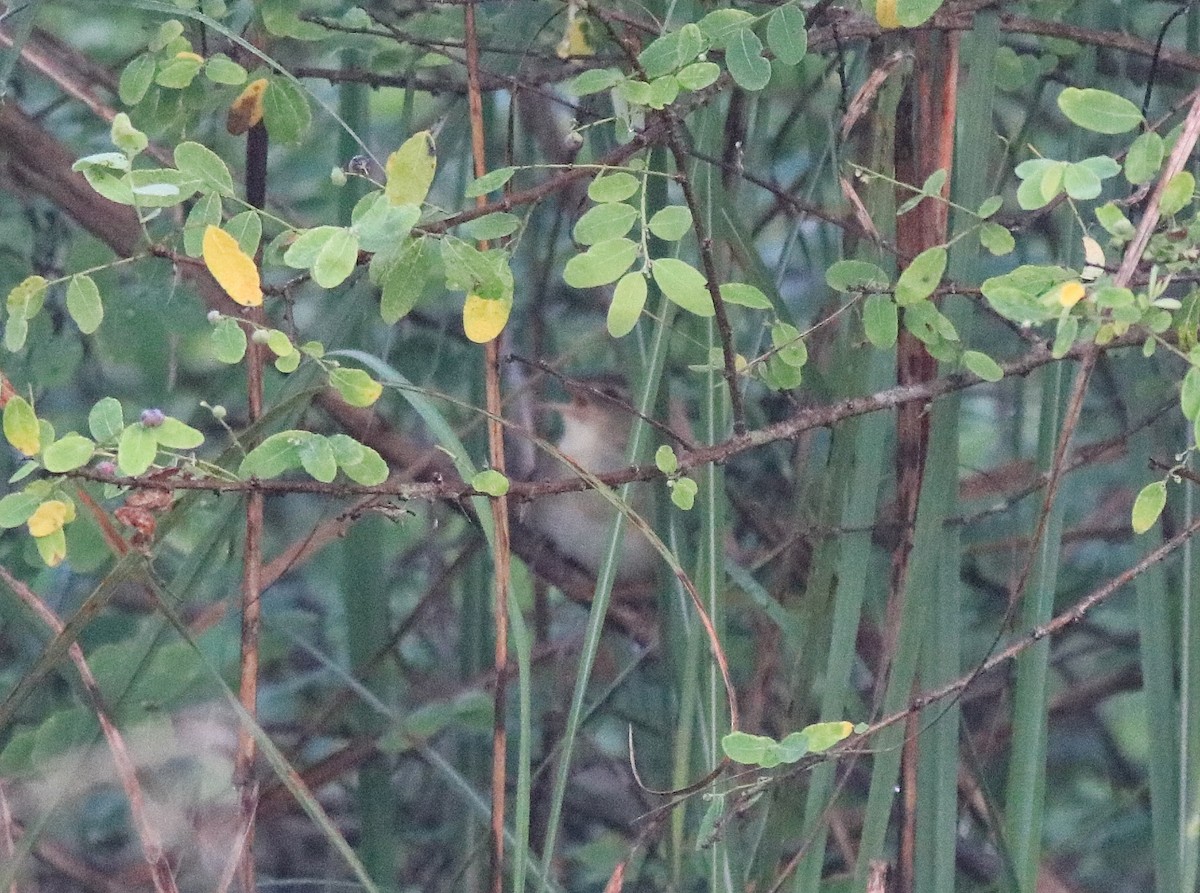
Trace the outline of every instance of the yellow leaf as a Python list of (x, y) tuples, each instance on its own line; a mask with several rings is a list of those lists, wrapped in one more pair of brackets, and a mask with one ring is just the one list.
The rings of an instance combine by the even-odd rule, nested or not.
[(511, 299), (485, 299), (473, 294), (468, 294), (463, 311), (463, 319), (464, 331), (468, 339), (476, 343), (487, 343), (497, 337), (503, 329), (509, 317), (512, 305)]
[(581, 57), (590, 57), (594, 55), (594, 50), (589, 42), (580, 17), (572, 16), (563, 36), (556, 48), (556, 55), (562, 59), (567, 59)]
[(879, 24), (885, 28), (896, 28), (900, 27), (897, 9), (898, 4), (897, 0), (877, 0), (876, 5), (876, 18)]
[(425, 130), (413, 135), (388, 157), (385, 167), (387, 178), (385, 188), (385, 193), (391, 205), (420, 204), (425, 200), (433, 180), (436, 169), (435, 143), (431, 131)]
[(241, 250), (235, 238), (217, 226), (209, 225), (205, 231), (202, 243), (202, 256), (211, 274), (235, 302), (243, 306), (259, 306), (264, 302), (258, 270), (253, 260)]
[(61, 500), (48, 500), (41, 504), (27, 521), (27, 525), (31, 535), (36, 538), (48, 536), (62, 529), (68, 518), (69, 506)]
[(65, 559), (67, 552), (66, 541), (63, 531), (59, 530), (44, 537), (36, 538), (35, 541), (39, 554), (46, 565), (51, 568), (56, 567)]
[(181, 51), (176, 54), (175, 59), (186, 59), (201, 63), (205, 62), (204, 57), (194, 52), (186, 51)]
[(1059, 293), (1058, 298), (1061, 306), (1068, 309), (1074, 306), (1085, 294), (1085, 287), (1079, 282), (1072, 281), (1063, 283), (1059, 288)]
[(262, 78), (249, 83), (231, 105), (227, 117), (226, 127), (228, 132), (233, 135), (239, 135), (246, 132), (261, 121), (263, 116), (263, 95), (268, 85), (267, 79)]

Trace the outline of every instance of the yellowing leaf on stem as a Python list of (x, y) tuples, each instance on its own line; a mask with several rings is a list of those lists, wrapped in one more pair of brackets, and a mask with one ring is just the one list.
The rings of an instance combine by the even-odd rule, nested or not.
[(22, 397), (14, 395), (8, 399), (3, 412), (3, 429), (5, 437), (11, 446), (26, 456), (36, 455), (41, 450), (41, 431), (33, 407)]
[(556, 55), (561, 59), (567, 59), (592, 56), (596, 53), (587, 38), (580, 16), (572, 16), (569, 21), (564, 34), (556, 48)]
[(1079, 282), (1072, 281), (1063, 283), (1059, 289), (1058, 299), (1061, 306), (1068, 309), (1072, 308), (1076, 303), (1084, 297), (1086, 291), (1083, 285)]
[(481, 344), (490, 342), (501, 333), (509, 317), (512, 305), (511, 299), (486, 299), (473, 294), (468, 294), (463, 311), (463, 321), (464, 331), (469, 340)]
[(263, 96), (268, 85), (268, 80), (263, 77), (248, 84), (231, 105), (227, 117), (226, 127), (228, 132), (233, 135), (241, 135), (260, 122), (263, 117)]
[(425, 130), (413, 135), (388, 157), (385, 167), (387, 177), (385, 193), (391, 205), (420, 204), (425, 200), (434, 177), (436, 166), (435, 144), (431, 131)]
[(47, 536), (61, 530), (68, 519), (70, 508), (67, 503), (60, 500), (48, 500), (40, 505), (28, 520), (27, 524), (30, 534), (36, 538)]
[(243, 306), (259, 306), (264, 302), (258, 269), (253, 260), (241, 250), (235, 238), (218, 227), (210, 225), (205, 230), (202, 245), (202, 256), (210, 272), (232, 300)]
[(876, 18), (879, 24), (884, 28), (896, 28), (900, 27), (900, 23), (897, 11), (897, 0), (877, 0), (876, 5)]

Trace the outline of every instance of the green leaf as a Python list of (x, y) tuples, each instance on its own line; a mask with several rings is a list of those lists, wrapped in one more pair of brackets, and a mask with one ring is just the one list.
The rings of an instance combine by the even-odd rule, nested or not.
[(1098, 197), (1102, 190), (1102, 181), (1086, 166), (1078, 163), (1069, 165), (1064, 169), (1062, 185), (1068, 196), (1076, 200), (1088, 200)]
[(339, 466), (349, 479), (363, 486), (374, 486), (384, 482), (388, 478), (389, 470), (387, 464), (375, 450), (358, 443), (345, 434), (335, 434), (326, 438), (333, 450)]
[(97, 443), (105, 443), (113, 440), (120, 434), (124, 427), (123, 414), (120, 402), (114, 397), (105, 397), (98, 401), (89, 412), (88, 419), (88, 425), (90, 433)]
[(798, 65), (807, 53), (808, 36), (805, 26), (805, 16), (798, 6), (789, 3), (774, 10), (768, 18), (766, 32), (767, 42), (775, 56), (779, 61), (787, 65)]
[(616, 69), (595, 69), (583, 72), (572, 81), (568, 88), (575, 96), (581, 97), (610, 89), (624, 79), (624, 74)]
[(721, 743), (722, 749), (726, 756), (735, 762), (747, 765), (760, 765), (764, 756), (777, 745), (773, 738), (736, 731), (723, 736)]
[(273, 142), (291, 145), (300, 143), (311, 126), (311, 111), (306, 98), (292, 83), (279, 77), (270, 78), (262, 99), (263, 107), (263, 121)]
[(1015, 240), (1011, 233), (1006, 227), (986, 220), (981, 226), (979, 232), (979, 238), (982, 245), (992, 254), (996, 256), (1002, 256), (1011, 253), (1015, 247)]
[(378, 253), (393, 247), (404, 237), (408, 235), (421, 216), (421, 208), (416, 204), (393, 205), (381, 191), (375, 191), (363, 197), (353, 211), (351, 229), (357, 236), (361, 250)]
[(808, 362), (808, 349), (798, 329), (793, 325), (783, 322), (776, 322), (771, 328), (771, 338), (775, 353), (781, 361), (792, 367), (801, 368)]
[(508, 255), (503, 249), (480, 250), (467, 241), (449, 236), (441, 238), (441, 253), (447, 288), (478, 296), (488, 300), (510, 301), (513, 295), (514, 285)]
[(698, 492), (698, 484), (687, 475), (670, 482), (670, 495), (672, 503), (678, 508), (684, 511), (690, 511), (694, 506), (696, 496)]
[(983, 201), (976, 212), (977, 216), (983, 219), (989, 218), (997, 212), (1003, 205), (1003, 196), (995, 195)]
[(896, 342), (898, 334), (898, 310), (893, 300), (888, 295), (874, 294), (868, 296), (863, 306), (863, 314), (864, 330), (867, 338), (874, 346), (884, 349), (891, 348)]
[(231, 86), (238, 86), (244, 83), (248, 77), (246, 69), (223, 53), (218, 53), (208, 58), (205, 67), (205, 74), (207, 78), (215, 83)]
[(825, 751), (850, 735), (854, 727), (850, 722), (842, 721), (834, 721), (813, 724), (806, 727), (802, 730), (808, 740), (809, 751), (818, 753)]
[(297, 453), (301, 466), (314, 479), (323, 483), (330, 483), (336, 477), (338, 466), (332, 446), (324, 436), (312, 434), (300, 443), (297, 448)]
[(692, 219), (690, 211), (686, 207), (675, 205), (662, 208), (651, 217), (647, 225), (651, 232), (657, 237), (666, 241), (677, 241), (689, 232), (692, 226)]
[(137, 476), (143, 474), (152, 465), (157, 454), (158, 444), (153, 430), (139, 422), (128, 426), (121, 433), (118, 444), (117, 465), (122, 474), (129, 476)]
[(573, 230), (572, 235), (576, 242), (588, 246), (625, 236), (639, 217), (639, 210), (621, 201), (596, 205), (580, 217)]
[(145, 133), (133, 126), (128, 115), (123, 111), (114, 116), (110, 129), (111, 139), (115, 146), (131, 158), (137, 155), (147, 148), (149, 141)]
[(6, 307), (10, 314), (21, 317), (26, 320), (34, 318), (43, 307), (48, 283), (46, 279), (39, 275), (32, 275), (27, 277), (12, 289), (7, 296)]
[(200, 182), (202, 191), (215, 191), (223, 195), (230, 196), (234, 195), (234, 187), (231, 173), (222, 159), (213, 151), (200, 143), (188, 141), (179, 144), (174, 151), (174, 159), (176, 167), (187, 176)]
[(1115, 203), (1110, 202), (1095, 209), (1095, 215), (1098, 221), (1110, 235), (1126, 241), (1134, 236), (1136, 230), (1123, 212)]
[(382, 392), (382, 385), (363, 370), (339, 367), (331, 370), (329, 374), (329, 383), (350, 406), (367, 407), (375, 403)]
[(503, 496), (508, 492), (510, 484), (509, 480), (505, 475), (494, 469), (486, 469), (474, 475), (471, 480), (471, 486), (480, 493), (495, 497)]
[(764, 366), (760, 366), (760, 374), (765, 383), (775, 391), (787, 391), (799, 387), (803, 380), (803, 371), (801, 367), (792, 366), (780, 360), (778, 356), (771, 355)]
[(1135, 139), (1127, 152), (1124, 165), (1125, 176), (1131, 184), (1140, 185), (1150, 181), (1158, 174), (1165, 156), (1165, 144), (1163, 139), (1156, 131), (1147, 131)]
[(1108, 91), (1090, 88), (1086, 89), (1067, 87), (1058, 96), (1058, 106), (1067, 118), (1080, 127), (1103, 134), (1117, 134), (1129, 132), (1140, 125), (1143, 120), (1140, 110), (1133, 102)]
[(665, 444), (658, 447), (655, 454), (655, 464), (658, 469), (665, 474), (672, 474), (676, 472), (678, 468), (678, 459), (672, 447)]
[(274, 365), (277, 370), (284, 374), (289, 374), (297, 369), (301, 361), (302, 357), (298, 350), (293, 352), (277, 356), (274, 361)]
[(640, 186), (640, 180), (632, 175), (622, 171), (618, 171), (607, 174), (598, 175), (588, 187), (588, 196), (593, 202), (602, 203), (621, 202), (635, 194)]
[(744, 283), (727, 283), (719, 286), (719, 293), (725, 303), (743, 306), (753, 309), (768, 310), (772, 309), (771, 301), (761, 290), (752, 285)]
[(743, 89), (752, 92), (761, 90), (769, 83), (771, 75), (771, 65), (762, 55), (763, 45), (749, 26), (738, 30), (726, 38), (726, 64), (730, 74), (737, 85)]
[(653, 261), (652, 274), (656, 283), (667, 298), (689, 312), (702, 317), (712, 317), (715, 312), (712, 300), (704, 276), (697, 270), (683, 261), (675, 258), (661, 258)]
[(1141, 490), (1136, 498), (1132, 509), (1131, 518), (1132, 528), (1135, 534), (1141, 534), (1150, 530), (1161, 515), (1165, 507), (1167, 492), (1166, 481), (1157, 481), (1147, 485)]
[(240, 362), (245, 354), (247, 343), (247, 338), (244, 331), (234, 318), (223, 317), (215, 324), (211, 337), (214, 358), (219, 362), (233, 364)]
[(432, 132), (425, 130), (414, 134), (389, 156), (385, 165), (386, 177), (385, 194), (392, 205), (420, 205), (425, 201), (435, 176), (437, 164), (436, 148)]
[(719, 49), (723, 48), (730, 37), (751, 26), (756, 19), (753, 15), (743, 10), (731, 8), (721, 8), (706, 14), (697, 24), (702, 34), (706, 37), (713, 48)]
[(104, 316), (103, 306), (98, 288), (90, 276), (83, 274), (72, 276), (67, 289), (66, 300), (68, 312), (83, 334), (92, 334), (99, 328)]
[(335, 288), (346, 280), (357, 266), (358, 244), (357, 237), (350, 229), (341, 227), (330, 227), (333, 231), (325, 241), (318, 252), (311, 269), (313, 280), (321, 287), (327, 289)]
[(689, 22), (677, 31), (660, 36), (649, 44), (638, 56), (638, 61), (648, 79), (654, 79), (674, 71), (694, 61), (704, 48), (704, 37), (698, 26)]
[(217, 193), (205, 193), (196, 200), (187, 216), (183, 231), (185, 253), (190, 257), (199, 258), (203, 252), (203, 235), (208, 226), (220, 226), (222, 213), (222, 201)]
[(826, 282), (831, 289), (839, 292), (862, 291), (883, 291), (891, 289), (891, 279), (882, 269), (873, 263), (857, 260), (840, 260), (831, 265), (826, 272)]
[(809, 739), (807, 733), (803, 731), (793, 732), (784, 737), (777, 745), (775, 751), (781, 762), (790, 764), (798, 761), (810, 752)]
[(4, 340), (6, 349), (14, 353), (22, 349), (27, 338), (28, 332), (28, 322), (24, 316), (18, 315), (10, 315), (5, 325)]
[(301, 232), (284, 253), (283, 262), (289, 266), (299, 269), (307, 269), (311, 268), (329, 240), (342, 228), (324, 224)]
[(571, 258), (565, 266), (563, 274), (564, 281), (573, 288), (583, 289), (607, 284), (620, 278), (636, 260), (640, 250), (637, 244), (626, 238), (618, 238), (604, 241), (591, 246), (586, 253)]
[(1180, 171), (1171, 178), (1162, 191), (1160, 202), (1160, 212), (1165, 216), (1170, 216), (1176, 214), (1191, 202), (1195, 191), (1195, 178), (1189, 171)]
[(372, 273), (376, 273), (376, 262), (384, 263), (377, 277), (382, 289), (380, 309), (383, 321), (391, 326), (411, 311), (422, 293), (432, 272), (434, 257), (427, 238), (407, 238), (402, 241), (398, 250), (391, 256), (376, 255), (372, 262)]
[(985, 381), (994, 382), (1001, 380), (1004, 374), (1002, 369), (996, 361), (986, 354), (978, 351), (968, 350), (963, 352), (962, 359), (963, 365), (973, 373)]
[(262, 231), (262, 222), (259, 213), (254, 210), (247, 210), (236, 215), (227, 222), (223, 229), (235, 238), (241, 251), (249, 257), (253, 258), (257, 252), (261, 241)]
[(203, 65), (203, 59), (194, 53), (177, 55), (164, 61), (159, 65), (154, 79), (156, 83), (165, 88), (180, 90), (189, 86), (199, 72)]
[(93, 441), (76, 433), (70, 433), (45, 448), (41, 456), (42, 462), (47, 471), (54, 473), (63, 473), (77, 469), (90, 461), (95, 451), (95, 445)]
[(615, 287), (606, 320), (607, 328), (610, 335), (615, 338), (623, 337), (633, 330), (644, 308), (647, 295), (647, 282), (642, 272), (630, 272), (622, 276)]
[(118, 95), (123, 103), (130, 106), (135, 105), (143, 99), (153, 82), (156, 69), (156, 62), (153, 56), (144, 53), (131, 60), (122, 72), (118, 86)]
[(151, 430), (158, 444), (163, 448), (179, 450), (190, 450), (199, 447), (204, 441), (204, 435), (198, 430), (172, 417), (166, 417), (161, 424)]
[(901, 274), (896, 284), (895, 290), (896, 302), (903, 307), (922, 301), (930, 296), (938, 286), (945, 271), (947, 260), (947, 252), (944, 247), (936, 246), (919, 253)]
[(716, 63), (706, 61), (692, 63), (679, 71), (675, 77), (681, 89), (692, 91), (701, 90), (716, 82), (720, 75), (720, 68)]
[(11, 529), (25, 523), (43, 501), (43, 496), (26, 491), (9, 494), (0, 499), (0, 529)]
[(1065, 312), (1059, 317), (1054, 341), (1052, 347), (1052, 356), (1056, 359), (1061, 359), (1071, 348), (1077, 339), (1079, 328), (1079, 322), (1078, 317), (1069, 314), (1069, 312)]
[(34, 456), (41, 450), (43, 441), (39, 423), (32, 405), (22, 397), (13, 394), (8, 400), (3, 410), (3, 429), (5, 437), (11, 446), (26, 456)]
[[(512, 177), (516, 171), (516, 167), (502, 167), (487, 173), (468, 184), (464, 192), (465, 197), (472, 198), (486, 195), (503, 187)], [(592, 74), (596, 72), (585, 72), (585, 74)]]
[(1192, 366), (1184, 377), (1181, 388), (1180, 399), (1181, 408), (1184, 416), (1190, 421), (1195, 421), (1200, 415), (1200, 367)]
[(513, 214), (502, 212), (495, 212), (468, 222), (462, 226), (461, 230), (468, 238), (478, 241), (488, 241), (498, 239), (513, 234), (519, 227), (522, 220)]
[(280, 432), (268, 437), (245, 456), (239, 466), (238, 475), (242, 479), (250, 478), (269, 479), (274, 478), (287, 471), (301, 466), (300, 446), (314, 436), (311, 432), (293, 429)]

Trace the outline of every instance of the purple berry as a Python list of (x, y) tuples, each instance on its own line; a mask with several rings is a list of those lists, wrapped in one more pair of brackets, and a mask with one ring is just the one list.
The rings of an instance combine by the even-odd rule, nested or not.
[(162, 410), (157, 408), (149, 408), (142, 411), (140, 415), (140, 420), (143, 426), (150, 428), (158, 427), (162, 425), (166, 417)]
[(114, 462), (106, 460), (96, 464), (95, 469), (97, 472), (104, 475), (115, 476), (117, 472), (117, 468)]

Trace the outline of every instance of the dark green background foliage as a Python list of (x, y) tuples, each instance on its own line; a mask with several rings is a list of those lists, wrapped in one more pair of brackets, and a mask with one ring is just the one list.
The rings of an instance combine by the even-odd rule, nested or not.
[[(279, 0), (35, 0), (0, 8), (0, 290), (4, 319), (0, 627), (0, 883), (15, 890), (107, 890), (158, 889), (215, 890), (232, 876), (246, 820), (254, 822), (258, 884), (265, 889), (806, 891), (895, 890), (1195, 890), (1200, 849), (1200, 642), (1193, 460), (1200, 414), (1200, 234), (1194, 202), (1200, 7), (1173, 2), (894, 0), (772, 4)], [(613, 559), (581, 568), (552, 548), (533, 521), (549, 467), (616, 506), (585, 535), (599, 542), (652, 529), (662, 554), (656, 579), (630, 580)], [(566, 467), (554, 447), (564, 392), (580, 403), (579, 379), (618, 371), (629, 386), (611, 438), (617, 467)], [(497, 572), (509, 575), (506, 684), (495, 723)], [(487, 375), (500, 381), (508, 469), (487, 437)], [(489, 865), (489, 814), (498, 791), (506, 793), (504, 860)], [(258, 80), (261, 122), (247, 134), (230, 107)], [(260, 270), (264, 307), (230, 284), (225, 267)], [(137, 775), (119, 773), (98, 716), (115, 725)], [(262, 610), (261, 641), (242, 647), (242, 595)], [(258, 807), (234, 765), (255, 740)], [(252, 656), (258, 659), (255, 717), (237, 705)], [(504, 497), (514, 529), (507, 554), (490, 502)], [(479, 343), (503, 324), (494, 368)], [(69, 643), (78, 641), (95, 685), (83, 681)], [(250, 407), (255, 370), (262, 373), (262, 412)], [(56, 636), (37, 604), (69, 625)], [(507, 730), (499, 777), (490, 756)], [(478, 41), (478, 85), (467, 74)]]

